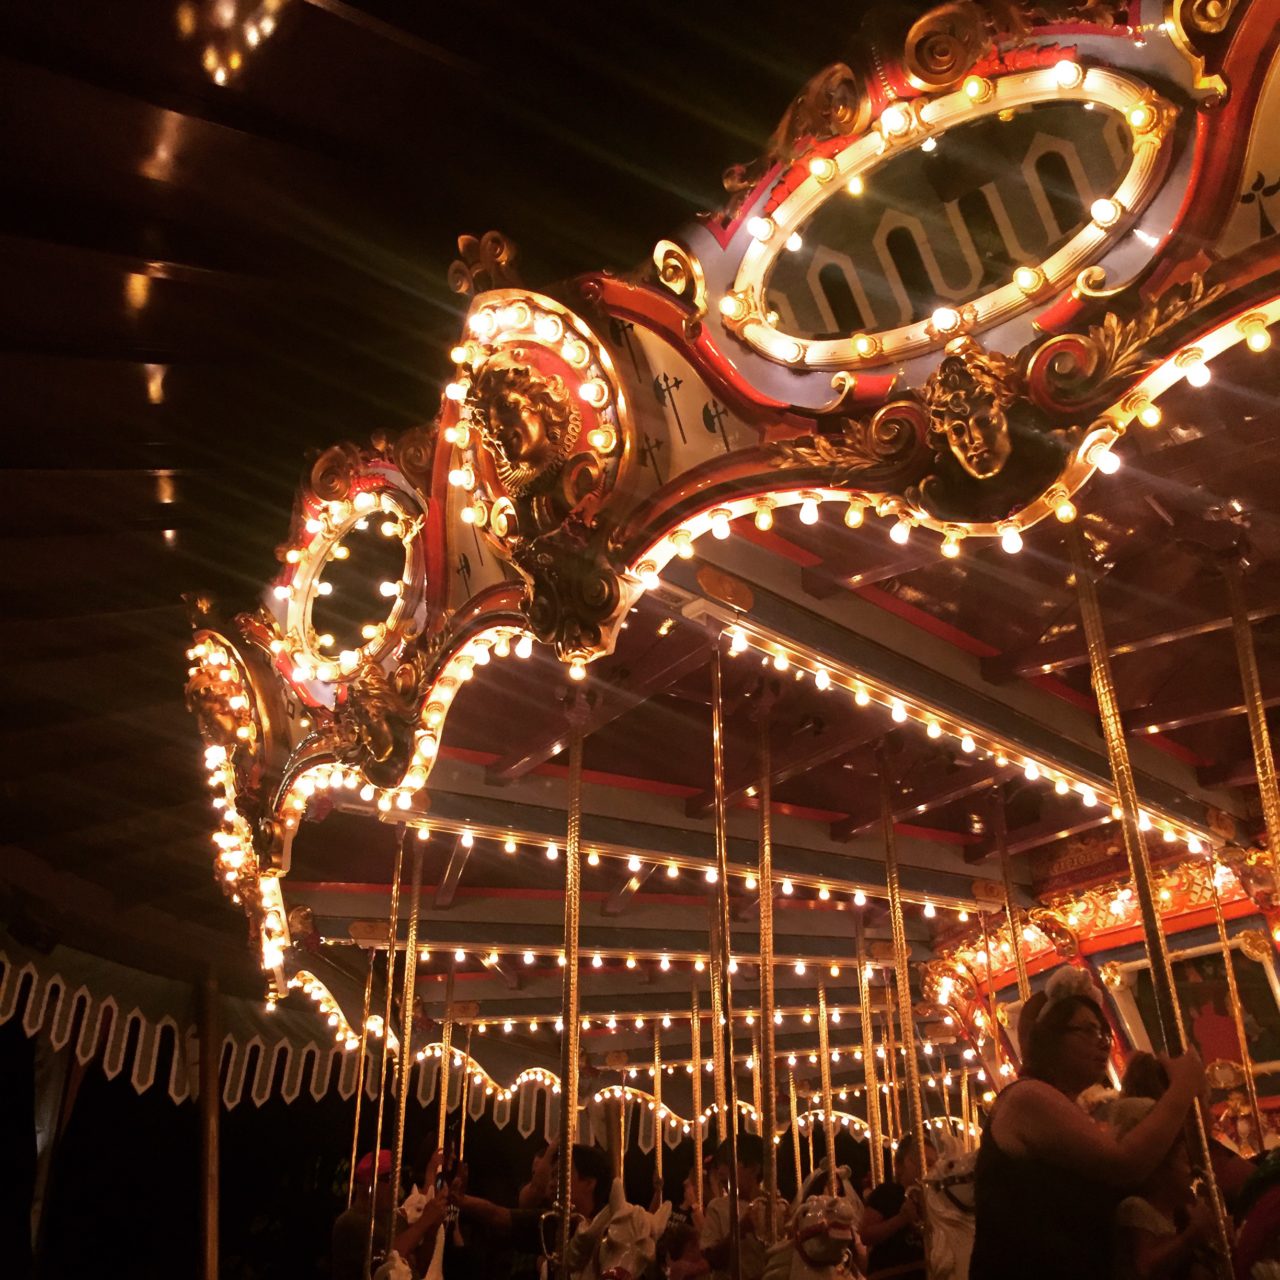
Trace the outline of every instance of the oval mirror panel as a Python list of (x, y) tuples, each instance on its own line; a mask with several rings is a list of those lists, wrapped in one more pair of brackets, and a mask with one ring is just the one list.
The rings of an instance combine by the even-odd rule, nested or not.
[(836, 187), (775, 258), (766, 282), (765, 303), (777, 330), (806, 340), (879, 334), (929, 319), (939, 308), (959, 308), (1012, 282), (1018, 267), (1037, 268), (1090, 224), (1094, 202), (1113, 197), (1133, 161), (1134, 139), (1124, 114), (1092, 102), (1057, 101), (1025, 105), (955, 126), (870, 168), (851, 190), (844, 184)]

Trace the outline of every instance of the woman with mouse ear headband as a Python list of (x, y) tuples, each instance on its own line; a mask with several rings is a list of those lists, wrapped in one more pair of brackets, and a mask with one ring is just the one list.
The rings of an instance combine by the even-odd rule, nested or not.
[(1023, 1061), (1019, 1080), (1005, 1089), (994, 1103), (981, 1143), (975, 1173), (976, 1233), (969, 1280), (1071, 1280), (1083, 1276), (1108, 1276), (1111, 1266), (1113, 1212), (1124, 1192), (1140, 1184), (1162, 1160), (1178, 1136), (1201, 1085), (1204, 1071), (1194, 1051), (1169, 1062), (1170, 1089), (1142, 1121), (1118, 1138), (1094, 1122), (1076, 1102), (1081, 1093), (1104, 1078), (1113, 1036), (1098, 993), (1085, 970), (1063, 967), (1022, 1006), (1018, 1028)]

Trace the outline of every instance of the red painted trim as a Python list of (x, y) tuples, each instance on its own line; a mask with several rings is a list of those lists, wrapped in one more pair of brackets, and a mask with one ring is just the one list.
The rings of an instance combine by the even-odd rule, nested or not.
[(921, 839), (935, 843), (963, 846), (979, 843), (980, 837), (963, 833), (906, 823), (894, 822), (895, 831), (905, 836)]
[(856, 590), (855, 594), (871, 603), (912, 623), (921, 629), (974, 656), (985, 657), (997, 656), (999, 650), (947, 623), (911, 604), (876, 586), (867, 586)]
[(815, 567), (823, 563), (822, 557), (805, 549), (776, 533), (757, 529), (751, 521), (740, 521), (735, 523), (734, 534), (751, 544), (805, 568)]

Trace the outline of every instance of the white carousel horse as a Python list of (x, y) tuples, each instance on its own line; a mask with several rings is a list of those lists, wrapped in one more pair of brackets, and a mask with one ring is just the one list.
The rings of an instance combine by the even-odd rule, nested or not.
[(657, 1241), (666, 1227), (671, 1213), (671, 1203), (666, 1201), (655, 1214), (626, 1201), (622, 1179), (614, 1179), (608, 1204), (588, 1223), (575, 1234), (569, 1245), (570, 1270), (576, 1280), (640, 1280), (655, 1262)]
[(763, 1280), (861, 1280), (861, 1272), (853, 1266), (852, 1257), (856, 1236), (854, 1198), (813, 1196), (801, 1201), (792, 1223), (792, 1237), (775, 1245), (769, 1252)]
[[(841, 1165), (836, 1168), (836, 1179), (840, 1196), (848, 1200), (853, 1208), (853, 1223), (855, 1231), (860, 1229), (865, 1212), (865, 1206), (853, 1185), (850, 1166)], [(805, 1201), (825, 1190), (827, 1173), (827, 1162), (825, 1157), (819, 1164), (804, 1180), (798, 1194), (793, 1202), (793, 1211), (799, 1208)]]
[(927, 1177), (923, 1178), (927, 1261), (930, 1280), (967, 1280), (974, 1237), (974, 1173), (977, 1151), (965, 1151), (958, 1141), (945, 1137), (934, 1138), (939, 1153)]

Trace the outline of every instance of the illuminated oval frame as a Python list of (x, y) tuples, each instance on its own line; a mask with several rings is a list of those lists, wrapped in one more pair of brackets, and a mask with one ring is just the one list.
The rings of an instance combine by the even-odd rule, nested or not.
[[(1110, 69), (1063, 61), (1058, 64), (990, 79), (971, 75), (957, 91), (933, 98), (894, 101), (886, 105), (872, 129), (833, 155), (814, 155), (808, 160), (809, 174), (766, 216), (751, 220), (758, 227), (740, 261), (732, 288), (719, 303), (726, 326), (763, 356), (788, 366), (814, 368), (867, 368), (919, 354), (959, 335), (993, 327), (1060, 291), (1113, 242), (1118, 230), (1150, 200), (1170, 157), (1167, 144), (1178, 109), (1139, 80)], [(1111, 196), (1094, 204), (1107, 206), (1103, 222), (1097, 216), (1018, 284), (1017, 278), (964, 304), (940, 308), (928, 319), (871, 334), (850, 334), (837, 339), (810, 340), (781, 332), (762, 315), (766, 280), (789, 235), (831, 198), (858, 198), (843, 191), (852, 179), (862, 179), (888, 159), (963, 124), (1019, 107), (1062, 101), (1098, 104), (1122, 114), (1129, 129), (1133, 160)], [(944, 311), (953, 322), (943, 329), (933, 322)]]
[[(329, 691), (352, 677), (365, 662), (379, 663), (417, 632), (413, 622), (421, 616), (426, 561), (419, 537), (425, 516), (419, 499), (408, 489), (397, 485), (391, 476), (369, 472), (361, 477), (360, 485), (350, 498), (316, 504), (305, 512), (303, 527), (307, 542), (289, 549), (288, 573), (274, 586), (272, 604), (283, 639), (271, 648), (291, 662), (290, 682), (318, 704), (327, 700), (316, 695), (317, 688)], [(334, 548), (366, 521), (393, 518), (400, 527), (397, 536), (405, 552), (398, 591), (383, 619), (372, 624), (374, 631), (358, 648), (326, 656), (317, 645), (312, 616), (321, 581)]]

